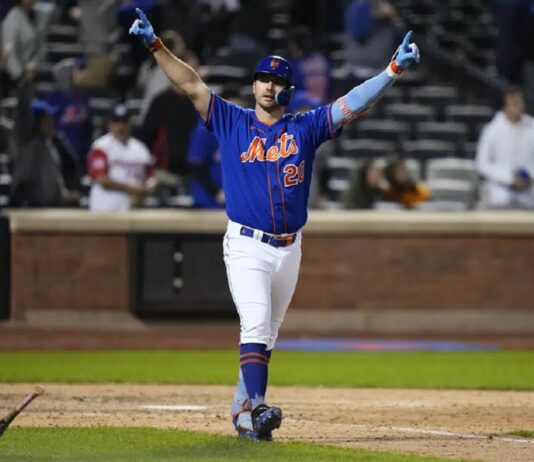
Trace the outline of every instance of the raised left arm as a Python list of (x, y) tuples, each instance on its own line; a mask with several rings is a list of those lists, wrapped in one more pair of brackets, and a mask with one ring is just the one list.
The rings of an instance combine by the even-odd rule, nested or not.
[(418, 47), (415, 43), (409, 43), (413, 32), (409, 31), (405, 36), (402, 43), (395, 53), (388, 67), (381, 73), (357, 86), (333, 103), (331, 107), (331, 115), (335, 128), (338, 128), (349, 123), (375, 104), (380, 98), (395, 81), (400, 78), (405, 70), (412, 65), (419, 62), (420, 58)]

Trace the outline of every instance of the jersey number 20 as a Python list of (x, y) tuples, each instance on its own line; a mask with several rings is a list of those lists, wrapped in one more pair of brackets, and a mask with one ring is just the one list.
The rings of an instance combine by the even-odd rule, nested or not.
[(285, 175), (284, 178), (284, 187), (291, 187), (304, 182), (305, 176), (304, 171), (305, 173), (305, 162), (303, 159), (298, 166), (298, 167), (294, 164), (289, 164), (283, 167), (283, 171)]

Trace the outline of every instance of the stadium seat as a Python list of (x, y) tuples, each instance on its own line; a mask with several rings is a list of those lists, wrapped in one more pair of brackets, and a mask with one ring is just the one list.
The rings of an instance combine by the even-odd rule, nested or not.
[(103, 117), (107, 120), (108, 117), (116, 101), (110, 98), (92, 97), (89, 100), (89, 105), (92, 116), (98, 116)]
[(387, 118), (394, 120), (400, 120), (411, 123), (413, 127), (417, 123), (426, 121), (430, 121), (435, 118), (436, 112), (433, 107), (417, 104), (391, 104), (386, 106), (385, 107), (384, 112)]
[(419, 211), (426, 212), (462, 212), (468, 210), (468, 205), (462, 201), (444, 200), (431, 200), (429, 201), (423, 202), (415, 205), (414, 209)]
[(416, 130), (417, 138), (420, 139), (433, 139), (456, 142), (460, 147), (468, 138), (469, 133), (467, 124), (456, 122), (422, 122), (417, 124)]
[(10, 169), (10, 159), (7, 153), (0, 153), (0, 174), (4, 174), (9, 173)]
[(429, 85), (410, 89), (410, 101), (421, 104), (433, 106), (438, 113), (439, 118), (443, 115), (444, 107), (451, 105), (456, 104), (458, 100), (458, 92), (457, 88), (451, 86), (437, 85)]
[(395, 202), (383, 201), (377, 201), (374, 205), (373, 209), (377, 211), (386, 212), (401, 212), (406, 210), (404, 206), (401, 204)]
[(397, 87), (403, 88), (420, 87), (427, 83), (428, 79), (427, 73), (421, 68), (415, 68), (403, 74), (402, 78), (397, 81), (395, 85)]
[(473, 207), (475, 200), (475, 190), (472, 183), (468, 181), (448, 179), (449, 178), (436, 178), (427, 180), (427, 184), (431, 191), (432, 195), (432, 200), (437, 201), (449, 201), (460, 202), (464, 204), (467, 210)]
[(339, 201), (344, 192), (350, 187), (350, 176), (352, 171), (357, 168), (361, 163), (354, 159), (334, 157), (330, 157), (326, 163), (330, 173), (327, 186), (329, 191), (328, 196), (332, 201)]
[(336, 98), (341, 96), (347, 93), (352, 87), (352, 77), (349, 76), (349, 72), (347, 68), (341, 67), (332, 70), (332, 93)]
[(50, 26), (47, 35), (47, 42), (76, 43), (78, 40), (78, 29), (76, 26), (72, 26), (60, 24), (54, 24)]
[(423, 161), (430, 159), (442, 157), (452, 157), (455, 153), (456, 146), (454, 142), (431, 139), (420, 139), (422, 140), (408, 141), (403, 143), (402, 146), (404, 157), (417, 159)]
[(396, 153), (396, 146), (394, 142), (371, 139), (341, 139), (340, 142), (341, 154), (345, 157), (350, 157), (355, 159), (370, 158), (375, 158), (392, 155)]
[(219, 49), (215, 55), (206, 60), (206, 65), (239, 67), (247, 70), (250, 76), (250, 70), (254, 68), (257, 63), (263, 56), (255, 52), (237, 52), (225, 47)]
[(47, 45), (47, 54), (48, 60), (52, 63), (56, 63), (66, 58), (75, 58), (83, 55), (84, 51), (82, 45), (78, 43), (49, 42)]
[(439, 20), (439, 24), (442, 28), (450, 33), (455, 34), (462, 34), (468, 29), (469, 25), (467, 21), (465, 16), (458, 10), (449, 10), (446, 14), (441, 16)]
[(479, 136), (481, 128), (484, 124), (489, 122), (493, 116), (495, 111), (491, 107), (482, 105), (453, 105), (445, 108), (445, 116), (448, 121), (464, 122), (469, 126), (470, 136), (469, 135), (470, 141), (476, 141)]
[(439, 47), (447, 51), (455, 51), (460, 49), (462, 45), (462, 37), (455, 34), (444, 31), (445, 32), (434, 33), (436, 43), (438, 43)]
[(388, 89), (380, 99), (378, 104), (373, 108), (379, 109), (384, 107), (384, 105), (395, 104), (399, 104), (403, 103), (404, 97), (404, 91), (402, 87), (398, 86), (393, 86)]
[(369, 120), (361, 119), (363, 120), (352, 123), (356, 125), (359, 136), (369, 138), (375, 138), (381, 140), (393, 141), (397, 143), (405, 141), (409, 138), (410, 126), (408, 123), (394, 120)]
[(217, 83), (215, 84), (236, 83), (237, 80), (243, 82), (250, 80), (250, 73), (248, 69), (244, 67), (225, 65), (211, 65), (209, 66), (202, 66), (200, 70), (206, 82), (210, 84)]
[(338, 179), (347, 180), (350, 176), (351, 171), (356, 168), (362, 163), (355, 159), (335, 157), (329, 157), (327, 161), (327, 166), (330, 172), (330, 179)]
[(11, 187), (11, 175), (7, 173), (3, 173), (5, 174), (0, 174), (0, 196), (9, 196)]
[(436, 179), (453, 179), (466, 181), (471, 183), (475, 188), (478, 180), (478, 172), (477, 172), (475, 163), (472, 159), (449, 158), (436, 158), (428, 161), (426, 167), (426, 176), (427, 180)]
[(2, 98), (0, 104), (1, 110), (0, 108), (0, 113), (9, 119), (13, 119), (15, 114), (15, 110), (17, 107), (17, 101), (18, 101), (16, 97), (10, 97), (6, 98)]

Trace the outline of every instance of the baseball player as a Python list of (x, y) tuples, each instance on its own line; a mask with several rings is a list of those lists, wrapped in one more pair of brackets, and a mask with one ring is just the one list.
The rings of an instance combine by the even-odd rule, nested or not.
[(292, 69), (287, 60), (278, 56), (267, 56), (259, 62), (253, 74), (253, 90), (256, 102), (254, 109), (245, 109), (224, 100), (212, 92), (193, 69), (174, 56), (164, 47), (143, 11), (137, 9), (139, 17), (132, 25), (129, 33), (140, 36), (172, 83), (190, 98), (204, 124), (214, 135), (220, 146), (226, 209), (229, 221), (223, 244), (229, 287), (240, 318), (240, 362), (239, 379), (231, 410), (234, 424), (239, 435), (254, 440), (271, 441), (273, 430), (280, 427), (282, 420), (282, 409), (265, 404), (269, 363), (279, 330), (296, 286), (301, 257), (301, 229), (307, 221), (307, 203), (315, 151), (321, 143), (339, 135), (343, 126), (366, 111), (410, 65), (420, 60), (417, 45), (410, 43), (411, 31), (407, 34), (392, 60), (383, 72), (356, 87), (333, 103), (296, 115), (284, 113), (292, 93)]
[(126, 211), (133, 207), (141, 206), (143, 200), (155, 185), (155, 180), (153, 176), (152, 160), (148, 148), (140, 141), (130, 136), (131, 127), (127, 107), (121, 104), (114, 107), (108, 125), (109, 132), (94, 141), (88, 156), (88, 172), (92, 180), (92, 185), (89, 197), (89, 210), (100, 212)]

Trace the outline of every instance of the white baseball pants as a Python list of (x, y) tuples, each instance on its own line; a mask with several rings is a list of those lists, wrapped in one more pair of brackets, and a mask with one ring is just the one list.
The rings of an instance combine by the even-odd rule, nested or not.
[(276, 248), (261, 241), (262, 231), (253, 232), (255, 237), (241, 236), (241, 224), (230, 221), (224, 239), (223, 247), (229, 287), (240, 318), (240, 343), (258, 343), (265, 344), (268, 351), (274, 348), (278, 333), (296, 286), (301, 258), (301, 233), (299, 232), (295, 242), (289, 246)]

